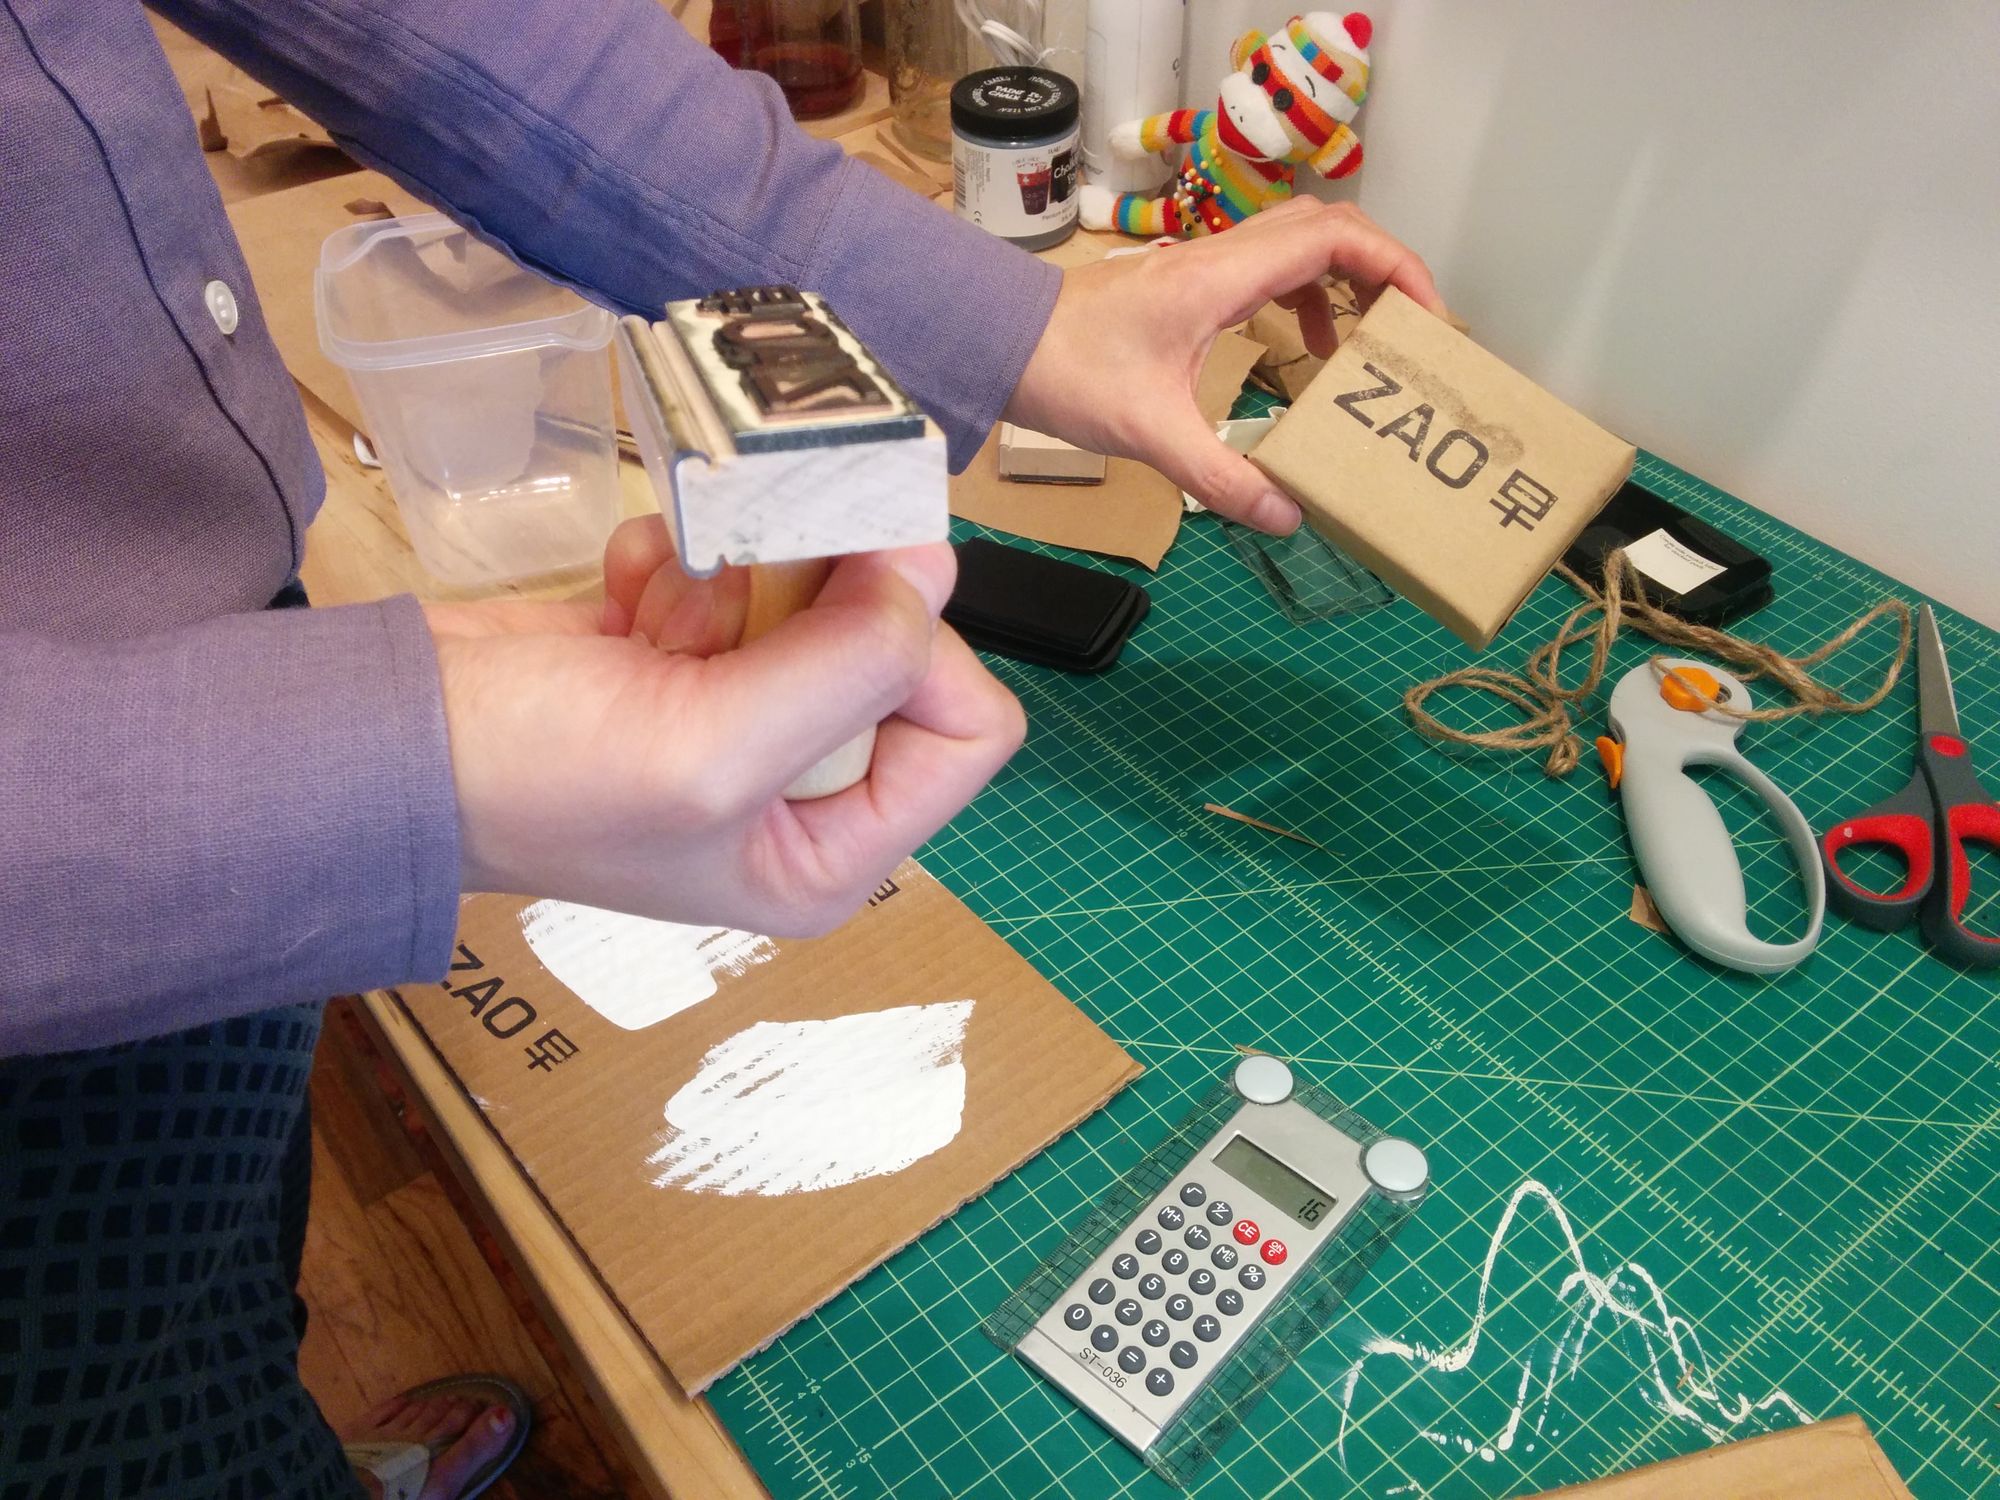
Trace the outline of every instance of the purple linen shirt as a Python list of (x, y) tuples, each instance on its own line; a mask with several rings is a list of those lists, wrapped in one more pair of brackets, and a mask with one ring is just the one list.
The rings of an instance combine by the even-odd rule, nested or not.
[[(0, 1056), (103, 1045), (276, 1005), (441, 974), (456, 921), (459, 863), (456, 808), (434, 651), (414, 600), (307, 611), (261, 610), (296, 571), (324, 483), (298, 400), (269, 335), (175, 79), (136, 0), (0, 0), (0, 861)], [(818, 288), (947, 430), (956, 466), (969, 459), (1015, 384), (1052, 308), (1059, 274), (796, 131), (773, 84), (729, 70), (650, 0), (172, 0), (159, 11), (309, 111), (346, 148), (536, 268), (611, 306), (634, 311), (726, 286), (784, 280)], [(205, 301), (217, 280), (234, 295), (240, 321), (226, 334)]]

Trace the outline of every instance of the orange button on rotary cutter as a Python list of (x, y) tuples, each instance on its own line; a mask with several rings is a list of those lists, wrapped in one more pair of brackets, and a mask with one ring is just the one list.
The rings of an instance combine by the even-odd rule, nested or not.
[(1623, 746), (1621, 741), (1607, 735), (1597, 737), (1594, 743), (1602, 761), (1610, 788), (1616, 791), (1622, 778), (1623, 762)]
[(1659, 690), (1661, 697), (1676, 710), (1699, 713), (1713, 707), (1723, 696), (1721, 685), (1711, 673), (1699, 667), (1682, 665), (1673, 668), (1662, 679)]

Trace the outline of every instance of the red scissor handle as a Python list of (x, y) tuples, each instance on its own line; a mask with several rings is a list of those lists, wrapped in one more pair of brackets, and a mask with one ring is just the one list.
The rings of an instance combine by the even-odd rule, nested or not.
[[(2000, 807), (1988, 800), (1959, 802), (1946, 806), (1944, 835), (1948, 850), (1949, 888), (1924, 909), (1924, 927), (1927, 938), (1942, 953), (1962, 963), (1980, 967), (2000, 966), (2000, 937), (1972, 931), (1962, 920), (1971, 895), (1971, 864), (1966, 845), (1979, 843), (2000, 854)], [(2000, 918), (2000, 912), (1989, 912), (1989, 919)], [(1972, 781), (1967, 767), (1965, 781)]]
[[(1937, 832), (1931, 790), (1921, 767), (1906, 787), (1887, 800), (1830, 828), (1821, 841), (1821, 853), (1828, 877), (1828, 901), (1847, 918), (1883, 932), (1903, 926), (1916, 916), (1934, 883)], [(1844, 850), (1870, 846), (1891, 848), (1901, 855), (1908, 870), (1901, 888), (1891, 892), (1876, 892), (1861, 885), (1839, 866), (1838, 855)]]

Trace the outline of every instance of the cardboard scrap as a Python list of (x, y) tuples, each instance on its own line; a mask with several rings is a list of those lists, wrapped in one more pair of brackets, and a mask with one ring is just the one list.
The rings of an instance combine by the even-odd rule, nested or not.
[(1665, 934), (1670, 930), (1647, 889), (1643, 884), (1634, 884), (1629, 917), (1633, 922), (1654, 932)]
[(1107, 461), (1103, 455), (1088, 452), (1062, 440), (1015, 424), (1003, 422), (998, 427), (998, 463), (1001, 477), (1014, 481), (1083, 484), (1101, 484), (1104, 480)]
[(227, 210), (243, 250), (269, 330), (292, 376), (357, 431), (366, 430), (360, 409), (344, 371), (327, 359), (319, 347), (313, 304), (313, 283), (322, 244), (332, 232), (361, 220), (432, 212), (431, 208), (379, 173), (356, 172), (237, 202)]
[[(1327, 361), (1309, 353), (1295, 313), (1270, 302), (1252, 316), (1246, 328), (1250, 337), (1266, 347), (1266, 353), (1256, 362), (1255, 371), (1259, 379), (1288, 401), (1296, 401)], [(1337, 339), (1343, 343), (1361, 316), (1352, 288), (1345, 282), (1335, 280), (1327, 285)]]
[[(638, 1331), (689, 1394), (694, 1394), (1096, 1110), (1139, 1072), (1139, 1065), (913, 860), (849, 924), (818, 940), (790, 941), (735, 934), (639, 923), (637, 968), (628, 924), (610, 941), (558, 955), (547, 937), (551, 907), (501, 895), (466, 901), (453, 969), (440, 987), (401, 992), (407, 1007)], [(777, 1035), (818, 1034), (817, 1023), (900, 1024), (947, 1011), (953, 1046), (936, 1068), (963, 1067), (957, 1130), (899, 1169), (815, 1188), (744, 1190), (743, 1162), (771, 1149), (777, 1127), (740, 1139), (714, 1121), (759, 1119), (798, 1079), (752, 1055), (759, 1072), (738, 1084), (712, 1070)], [(863, 1139), (871, 1097), (878, 1125), (921, 1113), (910, 1089), (870, 1096), (867, 1068), (842, 1069), (803, 1108), (815, 1154), (839, 1155), (844, 1139)], [(676, 951), (715, 992), (695, 1003), (654, 1003), (675, 991)], [(925, 1070), (918, 1081), (933, 1117), (950, 1072)], [(552, 972), (545, 958), (599, 1001), (595, 1009)]]
[[(950, 510), (954, 516), (1030, 539), (1130, 559), (1155, 571), (1176, 537), (1184, 511), (1178, 487), (1147, 465), (1123, 458), (1108, 458), (1102, 485), (1070, 487), (1004, 480), (999, 474), (997, 427), (965, 471), (950, 480)], [(1219, 335), (1197, 380), (1196, 405), (1214, 423), (1225, 418), (1263, 347), (1239, 334), (1228, 330)]]
[(1733, 1500), (1911, 1500), (1911, 1493), (1859, 1416), (1850, 1414), (1719, 1445), (1589, 1483), (1547, 1491), (1539, 1500), (1679, 1500), (1689, 1496), (1726, 1496)]
[(239, 69), (231, 68), (228, 74), (204, 87), (205, 108), (197, 117), (198, 134), (204, 151), (226, 150), (240, 161), (303, 147), (338, 150), (327, 130)]
[(1391, 287), (1384, 290), (1325, 367), (1249, 456), (1299, 503), (1314, 529), (1476, 648), (1484, 648), (1628, 476), (1637, 453)]

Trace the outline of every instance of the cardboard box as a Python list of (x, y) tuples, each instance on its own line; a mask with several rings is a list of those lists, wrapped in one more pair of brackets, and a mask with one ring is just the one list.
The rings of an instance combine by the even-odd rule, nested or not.
[(453, 970), (439, 988), (403, 991), (403, 1002), (643, 1338), (692, 1395), (1097, 1109), (1140, 1067), (919, 865), (907, 861), (856, 918), (826, 938), (795, 942), (657, 923), (567, 905), (488, 895), (466, 901)]
[(1578, 414), (1393, 288), (1384, 292), (1297, 401), (1249, 456), (1302, 506), (1314, 528), (1477, 649), (1489, 644), (1523, 601), (1629, 475), (1637, 450)]
[(1009, 423), (1002, 423), (999, 428), (998, 475), (1004, 480), (1072, 484), (1101, 484), (1105, 479), (1107, 459), (1102, 455), (1091, 453), (1057, 438)]
[(1540, 1500), (1680, 1500), (1692, 1496), (1728, 1497), (1732, 1500), (1911, 1500), (1911, 1494), (1859, 1416), (1851, 1414), (1713, 1447), (1590, 1483), (1547, 1492)]

